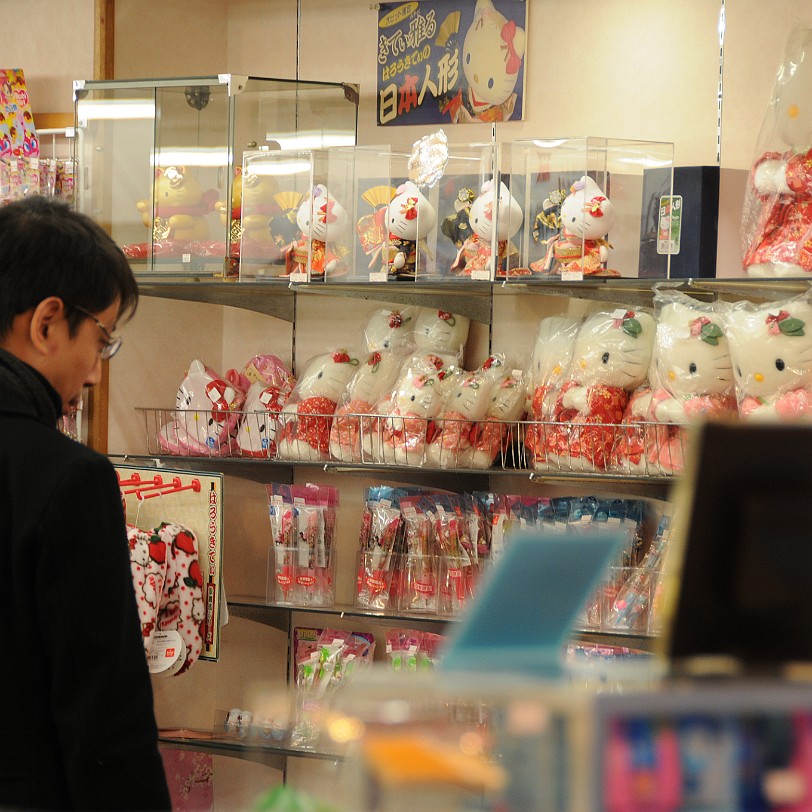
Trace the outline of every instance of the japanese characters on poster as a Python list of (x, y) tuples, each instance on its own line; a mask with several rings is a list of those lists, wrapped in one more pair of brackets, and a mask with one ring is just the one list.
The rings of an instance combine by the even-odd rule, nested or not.
[(497, 122), (522, 119), (523, 112), (524, 65), (527, 3), (522, 0), (422, 0), (418, 2), (381, 3), (379, 7), (377, 57), (377, 117), (379, 125), (420, 125), (442, 123)]

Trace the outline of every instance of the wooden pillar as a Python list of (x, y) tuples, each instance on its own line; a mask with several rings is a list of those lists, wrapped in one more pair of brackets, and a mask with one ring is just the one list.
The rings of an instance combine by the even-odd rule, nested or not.
[[(94, 80), (114, 79), (114, 38), (115, 0), (94, 0)], [(88, 396), (86, 406), (88, 432), (87, 443), (89, 447), (101, 453), (107, 453), (108, 443), (109, 362), (102, 362), (102, 378), (96, 386), (88, 390)]]

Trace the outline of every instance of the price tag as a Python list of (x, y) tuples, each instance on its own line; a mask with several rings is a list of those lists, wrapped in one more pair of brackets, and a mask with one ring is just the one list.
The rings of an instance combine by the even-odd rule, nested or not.
[(155, 632), (152, 643), (147, 659), (150, 673), (156, 674), (161, 673), (174, 674), (179, 671), (185, 661), (186, 648), (182, 638), (176, 630), (159, 631)]

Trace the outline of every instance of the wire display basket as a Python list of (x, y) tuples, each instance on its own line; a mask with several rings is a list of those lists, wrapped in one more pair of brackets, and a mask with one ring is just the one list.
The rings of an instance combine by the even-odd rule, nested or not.
[(234, 458), (311, 463), (341, 463), (360, 466), (376, 465), (444, 470), (524, 470), (552, 474), (613, 474), (636, 477), (670, 477), (683, 471), (686, 431), (684, 426), (640, 421), (620, 424), (542, 422), (538, 421), (468, 421), (455, 418), (428, 418), (397, 414), (236, 412), (216, 413), (209, 410), (141, 408), (147, 454), (187, 457)]

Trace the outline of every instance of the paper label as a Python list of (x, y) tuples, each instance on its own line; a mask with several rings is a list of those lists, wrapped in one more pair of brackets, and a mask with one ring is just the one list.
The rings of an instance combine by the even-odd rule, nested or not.
[(386, 271), (380, 271), (378, 272), (370, 272), (369, 277), (369, 281), (377, 283), (382, 282), (387, 282), (388, 275)]
[(177, 630), (158, 631), (154, 635), (152, 644), (148, 656), (148, 662), (149, 672), (154, 674), (161, 673), (174, 674), (181, 668), (185, 660), (186, 646)]
[(662, 196), (660, 200), (657, 243), (657, 254), (668, 254), (675, 255), (680, 253), (680, 246), (682, 203), (682, 195), (675, 195), (671, 196)]

